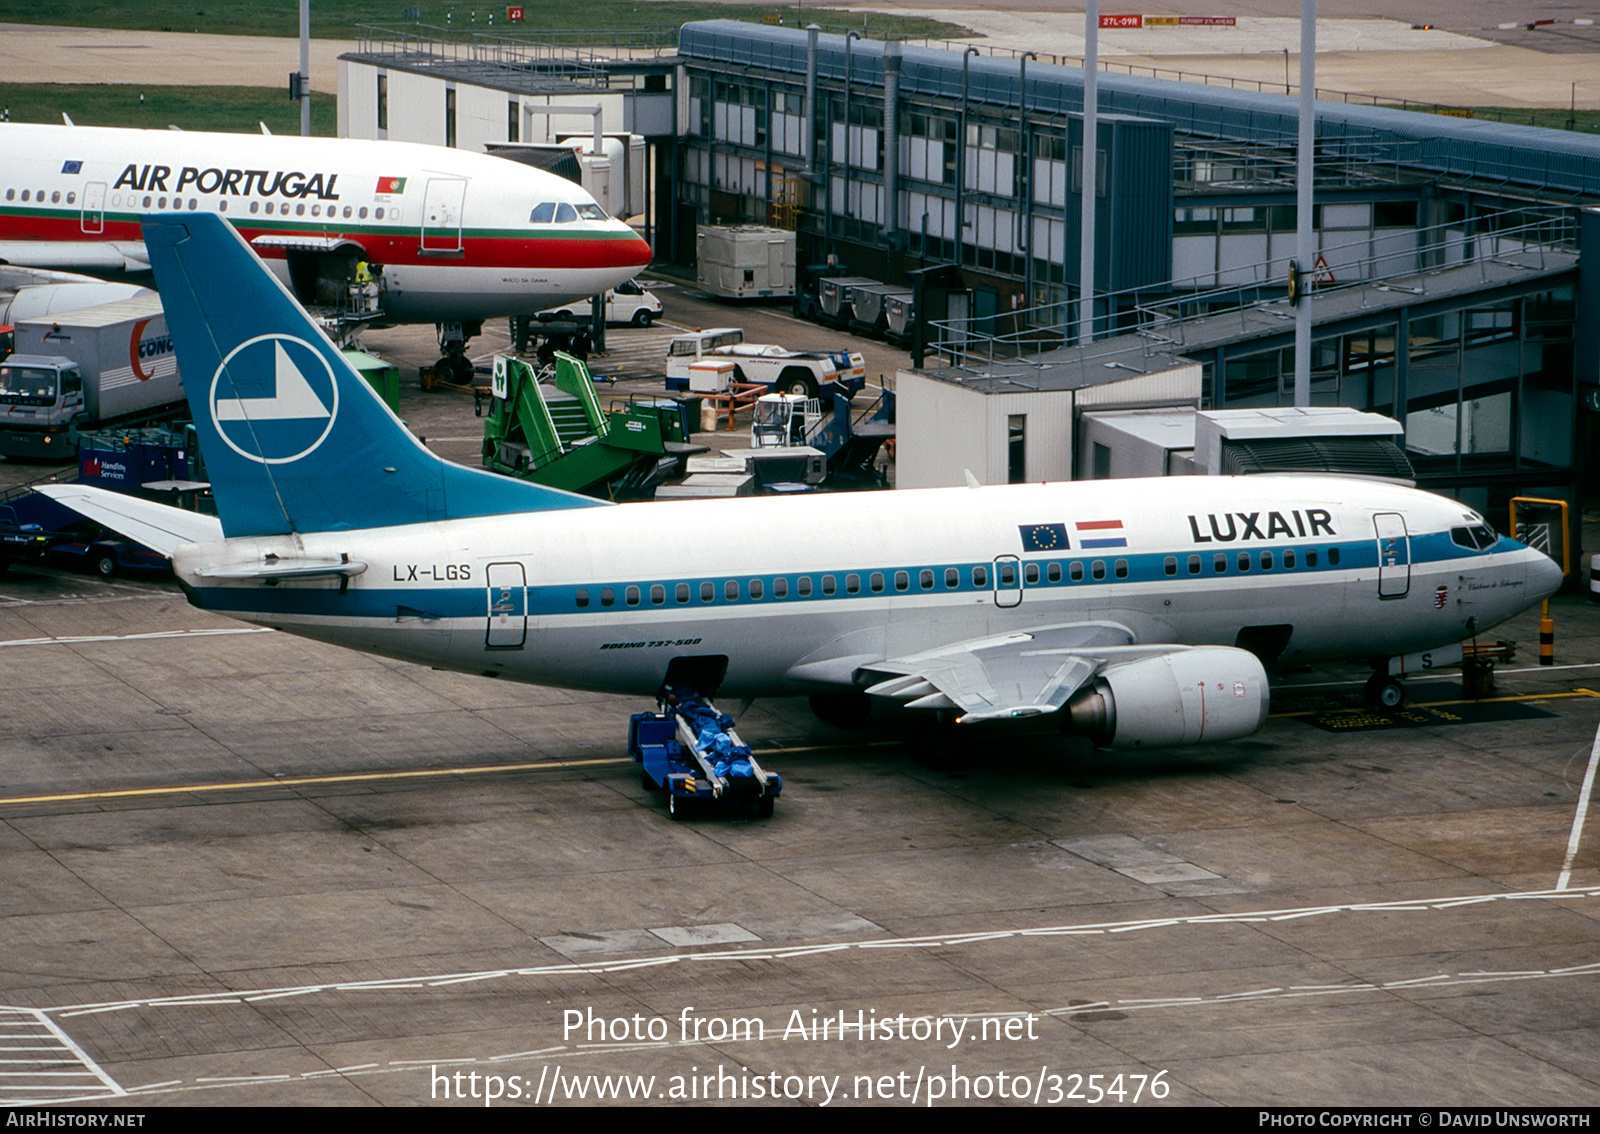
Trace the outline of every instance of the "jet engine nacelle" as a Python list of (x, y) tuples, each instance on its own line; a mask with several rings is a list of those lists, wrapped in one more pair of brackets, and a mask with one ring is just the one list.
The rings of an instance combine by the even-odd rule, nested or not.
[(1071, 698), (1066, 707), (1073, 730), (1088, 734), (1097, 746), (1119, 748), (1174, 746), (1237, 739), (1253, 734), (1267, 719), (1269, 694), (1266, 672), (1257, 656), (1235, 647), (1175, 648), (1169, 652), (1109, 667)]

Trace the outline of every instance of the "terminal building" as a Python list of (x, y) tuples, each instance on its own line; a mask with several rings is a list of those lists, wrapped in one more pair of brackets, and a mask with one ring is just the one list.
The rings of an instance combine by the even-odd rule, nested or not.
[[(585, 133), (596, 114), (605, 132), (641, 135), (654, 170), (642, 221), (662, 263), (691, 264), (698, 224), (760, 223), (794, 230), (800, 263), (897, 285), (933, 268), (953, 298), (931, 335), (935, 350), (902, 377), (900, 462), (971, 447), (954, 432), (975, 430), (1009, 480), (1093, 474), (1078, 452), (1084, 410), (1184, 404), (1212, 410), (1290, 405), (1293, 325), (1285, 289), (1295, 230), (1296, 99), (1279, 94), (1104, 73), (1098, 85), (1095, 342), (1076, 342), (1083, 71), (1047, 56), (1011, 58), (962, 44), (919, 46), (776, 26), (711, 21), (604, 42), (481, 36), (458, 40), (374, 31), (340, 63), (340, 132), (478, 147)], [(1599, 246), (1600, 137), (1380, 107), (1318, 102), (1312, 402), (1394, 417), (1418, 483), (1501, 517), (1511, 494), (1580, 497), (1600, 404), (1600, 262), (1585, 273), (1579, 249)], [(915, 386), (1006, 397), (1027, 411), (920, 412), (905, 400)], [(1105, 384), (1128, 391), (1128, 402), (1085, 392)], [(960, 484), (961, 467), (934, 478)]]

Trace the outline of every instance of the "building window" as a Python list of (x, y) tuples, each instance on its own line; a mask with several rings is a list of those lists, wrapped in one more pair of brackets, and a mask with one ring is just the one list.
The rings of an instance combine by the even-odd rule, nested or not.
[(1026, 480), (1026, 415), (1008, 415), (1008, 484), (1020, 484)]
[(445, 146), (452, 148), (456, 146), (457, 142), (456, 113), (456, 90), (452, 87), (445, 90)]
[(520, 142), (520, 130), (519, 105), (516, 100), (509, 100), (508, 105), (508, 142)]
[(377, 86), (376, 119), (377, 130), (386, 131), (388, 127), (388, 89), (387, 74), (379, 73), (376, 77)]

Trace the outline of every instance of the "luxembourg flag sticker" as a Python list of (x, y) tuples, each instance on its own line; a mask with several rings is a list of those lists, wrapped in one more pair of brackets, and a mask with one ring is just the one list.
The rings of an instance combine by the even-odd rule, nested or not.
[(1075, 522), (1074, 527), (1078, 535), (1080, 549), (1119, 548), (1128, 546), (1127, 541), (1123, 534), (1123, 522), (1119, 519)]
[(403, 194), (407, 179), (404, 177), (384, 176), (378, 178), (375, 193), (380, 194)]

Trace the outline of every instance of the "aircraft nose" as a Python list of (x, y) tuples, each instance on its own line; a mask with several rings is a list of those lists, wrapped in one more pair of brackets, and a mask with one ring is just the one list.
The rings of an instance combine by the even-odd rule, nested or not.
[(1563, 579), (1561, 567), (1552, 559), (1541, 552), (1529, 549), (1526, 570), (1526, 582), (1531, 596), (1538, 602), (1553, 595), (1561, 586)]
[(635, 233), (635, 238), (627, 252), (629, 265), (640, 268), (648, 267), (653, 258), (653, 251), (649, 243)]

